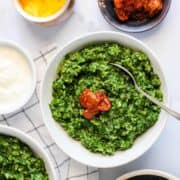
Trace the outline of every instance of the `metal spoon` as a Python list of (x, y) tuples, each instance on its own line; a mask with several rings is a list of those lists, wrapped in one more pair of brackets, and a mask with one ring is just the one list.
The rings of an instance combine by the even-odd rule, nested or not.
[(162, 108), (164, 110), (171, 115), (177, 119), (180, 120), (180, 113), (177, 112), (171, 109), (156, 99), (145, 92), (139, 87), (134, 77), (130, 71), (124, 67), (119, 64), (114, 63), (110, 63), (110, 64), (119, 68), (125, 72), (130, 76), (133, 81), (134, 84), (137, 91), (142, 94), (151, 101), (155, 104)]

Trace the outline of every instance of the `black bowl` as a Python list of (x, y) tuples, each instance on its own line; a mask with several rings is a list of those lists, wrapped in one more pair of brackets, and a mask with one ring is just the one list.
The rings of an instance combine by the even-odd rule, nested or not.
[(166, 16), (169, 10), (171, 4), (171, 0), (163, 0), (164, 6), (163, 5), (163, 9), (161, 12), (151, 19), (146, 19), (141, 21), (133, 20), (129, 20), (125, 22), (121, 22), (117, 17), (116, 13), (115, 12), (113, 0), (98, 0), (98, 4), (102, 14), (108, 23), (110, 24), (119, 30), (127, 32), (132, 32), (136, 33), (139, 32), (143, 32), (151, 29), (161, 23)]

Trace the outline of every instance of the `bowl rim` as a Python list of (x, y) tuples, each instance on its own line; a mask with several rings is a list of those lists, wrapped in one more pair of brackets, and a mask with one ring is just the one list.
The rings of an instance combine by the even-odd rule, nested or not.
[(1, 135), (5, 135), (17, 138), (18, 139), (26, 145), (37, 155), (42, 159), (45, 165), (47, 174), (53, 178), (50, 179), (54, 180), (58, 180), (57, 175), (55, 171), (55, 169), (53, 165), (52, 161), (45, 151), (38, 142), (35, 141), (32, 137), (27, 134), (26, 134), (22, 131), (13, 127), (11, 127), (4, 125), (0, 125), (0, 133)]
[(31, 22), (38, 23), (47, 23), (52, 21), (58, 18), (59, 17), (65, 12), (71, 1), (72, 0), (66, 0), (66, 2), (63, 6), (63, 7), (59, 9), (56, 13), (47, 17), (39, 17), (33, 16), (24, 11), (24, 10), (19, 2), (19, 0), (14, 0), (14, 5), (19, 14), (25, 18), (27, 20)]
[(28, 63), (29, 67), (30, 71), (31, 69), (32, 82), (31, 89), (29, 93), (24, 101), (25, 102), (23, 102), (17, 106), (11, 109), (5, 110), (2, 112), (0, 112), (0, 115), (5, 114), (13, 113), (14, 112), (18, 110), (24, 106), (31, 98), (32, 97), (36, 87), (36, 81), (37, 77), (36, 72), (35, 64), (28, 51), (15, 42), (13, 41), (0, 39), (0, 47), (8, 47), (13, 49), (21, 54), (25, 57), (24, 60)]
[(172, 2), (172, 0), (168, 0), (168, 5), (166, 9), (165, 8), (164, 16), (163, 16), (156, 22), (152, 25), (148, 27), (142, 28), (142, 29), (138, 27), (142, 27), (140, 26), (135, 27), (137, 28), (132, 29), (128, 27), (125, 27), (119, 26), (112, 22), (103, 11), (101, 7), (100, 6), (100, 1), (102, 0), (98, 0), (98, 6), (102, 15), (108, 24), (115, 28), (115, 29), (119, 30), (123, 32), (134, 33), (140, 33), (152, 30), (153, 29), (163, 22), (163, 21), (167, 15), (171, 6)]
[(141, 175), (151, 175), (160, 176), (164, 178), (167, 178), (173, 180), (178, 180), (180, 179), (166, 172), (160, 170), (148, 169), (144, 169), (142, 170), (138, 170), (127, 173), (117, 178), (116, 180), (128, 180), (126, 179)]
[[(149, 150), (151, 146), (155, 143), (161, 134), (166, 124), (168, 116), (168, 114), (164, 112), (165, 117), (162, 119), (164, 119), (164, 123), (161, 127), (161, 129), (162, 130), (158, 131), (158, 134), (151, 144), (147, 144), (142, 152), (130, 159), (132, 160), (121, 163), (117, 163), (105, 164), (98, 165), (94, 163), (80, 160), (79, 159), (77, 156), (73, 156), (71, 153), (67, 152), (66, 151), (62, 145), (58, 142), (58, 137), (53, 136), (51, 128), (49, 125), (49, 121), (46, 117), (43, 106), (43, 88), (45, 85), (47, 73), (51, 66), (54, 61), (56, 61), (60, 53), (66, 48), (77, 41), (79, 41), (87, 38), (90, 37), (101, 35), (102, 35), (106, 36), (107, 34), (122, 37), (122, 36), (126, 38), (130, 39), (135, 42), (139, 44), (143, 47), (147, 49), (153, 56), (156, 60), (156, 63), (161, 67), (158, 62), (157, 60), (158, 58), (157, 57), (148, 46), (139, 40), (127, 34), (120, 32), (105, 31), (101, 31), (99, 32), (87, 33), (87, 34), (77, 37), (71, 41), (67, 43), (61, 48), (57, 52), (53, 59), (52, 60), (48, 65), (47, 69), (41, 84), (40, 91), (40, 107), (43, 119), (44, 122), (48, 130), (50, 135), (56, 143), (61, 150), (69, 156), (79, 162), (93, 167), (104, 168), (111, 168), (124, 165), (133, 161), (137, 159), (141, 156), (147, 151)], [(163, 71), (162, 70), (162, 75), (164, 79), (166, 88), (166, 96), (167, 94), (166, 102), (167, 100), (166, 104), (170, 105), (169, 92), (167, 85), (167, 81), (164, 75)], [(68, 138), (71, 139), (71, 137)]]

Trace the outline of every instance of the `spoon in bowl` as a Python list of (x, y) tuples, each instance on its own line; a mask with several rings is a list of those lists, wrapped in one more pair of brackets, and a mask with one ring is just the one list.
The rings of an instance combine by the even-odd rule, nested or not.
[(109, 63), (112, 65), (116, 67), (117, 67), (122, 70), (127, 74), (129, 75), (129, 76), (132, 80), (134, 84), (135, 88), (138, 92), (142, 94), (148, 99), (152, 102), (160, 107), (165, 111), (171, 115), (172, 116), (179, 120), (180, 120), (180, 113), (177, 112), (171, 109), (159, 101), (155, 98), (151, 96), (142, 90), (138, 85), (135, 79), (135, 78), (129, 70), (119, 64), (115, 63)]

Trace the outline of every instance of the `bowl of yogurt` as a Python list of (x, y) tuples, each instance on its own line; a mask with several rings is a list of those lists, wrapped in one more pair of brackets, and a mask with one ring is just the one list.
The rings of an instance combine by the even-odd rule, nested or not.
[(30, 57), (28, 53), (18, 45), (16, 43), (7, 41), (0, 41), (0, 114), (6, 114), (14, 112), (24, 106), (32, 96), (36, 86), (36, 79), (35, 66), (32, 59)]

